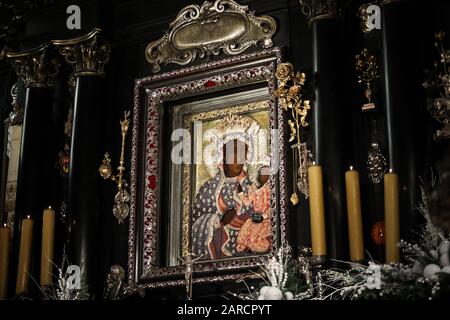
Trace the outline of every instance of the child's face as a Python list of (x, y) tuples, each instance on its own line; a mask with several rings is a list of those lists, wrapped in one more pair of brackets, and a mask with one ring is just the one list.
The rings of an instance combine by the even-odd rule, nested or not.
[(270, 168), (266, 166), (260, 169), (259, 172), (258, 180), (261, 186), (265, 184), (268, 180), (270, 176), (268, 173), (270, 172)]

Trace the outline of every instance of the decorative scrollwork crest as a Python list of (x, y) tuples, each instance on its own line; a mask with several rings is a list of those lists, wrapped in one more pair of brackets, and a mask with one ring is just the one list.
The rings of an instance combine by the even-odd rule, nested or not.
[(161, 67), (171, 63), (185, 65), (194, 61), (197, 57), (201, 58), (212, 55), (217, 55), (222, 51), (230, 55), (235, 55), (240, 53), (252, 46), (260, 46), (267, 48), (272, 46), (272, 37), (276, 30), (276, 22), (272, 17), (266, 16), (256, 17), (252, 11), (248, 10), (248, 6), (240, 5), (232, 0), (217, 0), (213, 2), (205, 1), (201, 6), (195, 5), (190, 5), (182, 9), (171, 25), (169, 29), (162, 38), (152, 42), (147, 46), (145, 53), (146, 59), (152, 66), (153, 72), (159, 72)]

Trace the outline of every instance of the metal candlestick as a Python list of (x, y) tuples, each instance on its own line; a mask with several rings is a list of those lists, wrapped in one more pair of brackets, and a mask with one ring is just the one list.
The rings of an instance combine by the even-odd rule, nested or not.
[(122, 142), (121, 147), (121, 153), (119, 162), (119, 166), (117, 168), (118, 172), (117, 176), (112, 174), (113, 170), (111, 165), (111, 161), (109, 153), (105, 153), (103, 161), (99, 168), (99, 173), (105, 180), (109, 179), (116, 182), (117, 184), (118, 191), (115, 196), (114, 201), (113, 212), (114, 216), (118, 219), (118, 224), (122, 223), (129, 213), (129, 206), (130, 196), (127, 190), (127, 185), (126, 181), (123, 177), (125, 169), (124, 163), (125, 161), (124, 155), (125, 151), (125, 145), (126, 137), (129, 127), (130, 122), (129, 119), (130, 111), (126, 111), (124, 114), (124, 119), (120, 121), (121, 127)]

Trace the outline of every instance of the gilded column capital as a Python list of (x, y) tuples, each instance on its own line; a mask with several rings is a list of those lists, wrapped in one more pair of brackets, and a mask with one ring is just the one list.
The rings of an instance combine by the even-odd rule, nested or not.
[(55, 78), (57, 74), (59, 65), (58, 60), (49, 53), (49, 44), (44, 44), (37, 48), (25, 51), (17, 52), (12, 52), (7, 49), (4, 55), (5, 55), (15, 69), (16, 73), (23, 81), (26, 87), (49, 87), (53, 86)]
[(96, 28), (89, 33), (80, 37), (66, 40), (53, 40), (51, 43), (58, 48), (60, 53), (64, 56), (67, 63), (73, 66), (74, 70), (74, 76), (77, 77), (81, 75), (93, 75), (104, 76), (104, 67), (109, 60), (110, 54), (110, 45), (102, 40), (100, 36), (101, 30)]
[(336, 18), (341, 17), (340, 7), (339, 4), (339, 0), (299, 0), (300, 8), (301, 6), (301, 11), (307, 18), (310, 24), (317, 20), (324, 19)]

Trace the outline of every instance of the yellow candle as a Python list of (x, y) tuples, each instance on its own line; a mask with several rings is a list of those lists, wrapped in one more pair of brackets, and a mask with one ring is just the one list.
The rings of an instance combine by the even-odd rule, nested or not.
[(312, 254), (315, 256), (326, 256), (326, 246), (325, 225), (324, 208), (323, 191), (322, 170), (321, 166), (314, 165), (308, 168), (309, 184), (310, 212)]
[(8, 274), (9, 258), (10, 240), (11, 234), (11, 230), (4, 223), (4, 226), (0, 228), (0, 299), (6, 299), (7, 295)]
[(359, 261), (364, 260), (364, 248), (363, 235), (362, 222), (361, 209), (360, 190), (359, 173), (351, 167), (345, 174), (347, 207), (349, 240), (350, 252), (350, 257), (352, 261)]
[(33, 229), (33, 219), (29, 216), (22, 220), (20, 246), (19, 256), (17, 277), (16, 288), (16, 293), (21, 293), (26, 292), (28, 288), (29, 274), (31, 256), (31, 252)]
[(55, 216), (55, 211), (50, 208), (44, 210), (43, 214), (42, 237), (41, 258), (40, 281), (40, 286), (49, 286), (52, 284), (53, 270), (53, 264), (54, 242)]
[(384, 191), (385, 213), (385, 253), (386, 263), (395, 263), (400, 261), (400, 249), (398, 246), (400, 239), (399, 207), (399, 184), (398, 175), (390, 170), (390, 172), (384, 175)]

